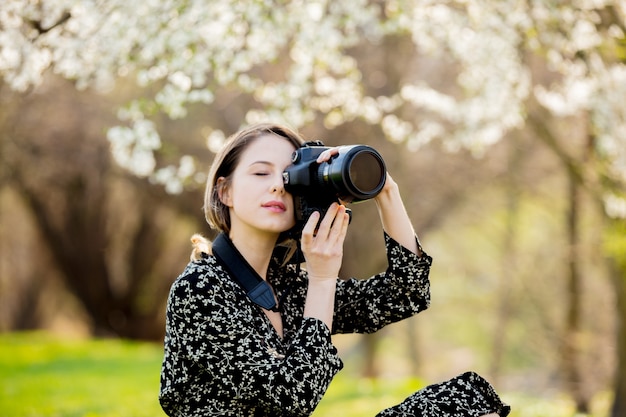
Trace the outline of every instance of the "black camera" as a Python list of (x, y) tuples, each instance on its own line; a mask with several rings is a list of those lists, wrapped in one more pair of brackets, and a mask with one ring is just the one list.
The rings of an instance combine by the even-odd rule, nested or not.
[(376, 197), (382, 189), (386, 180), (386, 169), (384, 161), (380, 154), (374, 149), (365, 145), (347, 145), (338, 147), (339, 152), (327, 162), (319, 164), (315, 161), (321, 153), (330, 148), (324, 146), (322, 142), (317, 141), (306, 143), (292, 154), (292, 164), (283, 171), (283, 178), (286, 191), (293, 195), (296, 221), (296, 231), (299, 233), (310, 215), (315, 211), (321, 212), (322, 218), (333, 201), (346, 203), (363, 201)]

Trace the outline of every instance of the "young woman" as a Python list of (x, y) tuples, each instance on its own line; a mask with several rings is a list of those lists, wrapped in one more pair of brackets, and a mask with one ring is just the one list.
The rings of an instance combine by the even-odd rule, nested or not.
[[(303, 139), (295, 132), (283, 126), (261, 123), (232, 135), (213, 162), (208, 179), (205, 200), (205, 215), (210, 226), (221, 234), (236, 251), (237, 262), (250, 268), (261, 279), (270, 284), (277, 307), (271, 310), (261, 308), (251, 300), (224, 263), (212, 251), (211, 243), (197, 235), (192, 238), (194, 245), (193, 259), (172, 286), (167, 307), (165, 349), (161, 378), (160, 403), (169, 416), (308, 416), (313, 412), (342, 363), (331, 340), (331, 333), (374, 332), (389, 324), (411, 316), (428, 307), (430, 297), (428, 276), (431, 258), (422, 251), (400, 196), (397, 185), (389, 175), (382, 191), (375, 198), (384, 231), (388, 263), (387, 270), (366, 280), (338, 280), (349, 217), (343, 205), (333, 203), (323, 217), (314, 212), (303, 227), (299, 244), (305, 261), (302, 267), (277, 256), (277, 245), (294, 246), (287, 232), (295, 226), (293, 197), (284, 189), (282, 172), (292, 163), (291, 154), (303, 144)], [(486, 381), (474, 373), (467, 373), (448, 381), (420, 390), (395, 407), (380, 412), (378, 416), (506, 416), (509, 410)], [(327, 162), (338, 149), (332, 148), (319, 155), (318, 163)]]

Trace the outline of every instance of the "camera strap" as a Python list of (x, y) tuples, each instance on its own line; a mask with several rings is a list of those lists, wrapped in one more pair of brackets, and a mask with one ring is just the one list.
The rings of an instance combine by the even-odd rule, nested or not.
[(217, 260), (244, 289), (249, 297), (254, 303), (267, 310), (277, 311), (277, 307), (274, 295), (269, 284), (259, 276), (236, 248), (228, 236), (224, 233), (220, 233), (215, 239), (212, 244), (213, 253)]

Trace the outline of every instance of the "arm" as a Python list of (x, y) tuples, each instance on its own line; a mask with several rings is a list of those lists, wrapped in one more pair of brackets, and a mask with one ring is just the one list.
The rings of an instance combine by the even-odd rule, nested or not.
[[(375, 200), (383, 228), (392, 238), (419, 256), (423, 255), (417, 240), (415, 239), (416, 235), (400, 194), (398, 186), (389, 173), (387, 173), (384, 187), (381, 191), (374, 199)], [(339, 152), (338, 147), (333, 147), (321, 153), (316, 160), (317, 163), (322, 163), (328, 161)]]
[(392, 178), (388, 173), (385, 186), (379, 195), (375, 197), (375, 200), (383, 228), (389, 236), (406, 248), (419, 256), (423, 256), (420, 248), (416, 239), (416, 234), (402, 200), (397, 183)]
[(306, 267), (308, 274), (308, 288), (304, 311), (304, 317), (317, 318), (325, 323), (328, 329), (332, 329), (336, 283), (343, 258), (343, 246), (349, 222), (349, 217), (344, 206), (334, 203), (330, 207), (316, 231), (319, 216), (318, 212), (313, 213), (303, 229), (301, 243), (306, 262)]
[[(287, 346), (270, 344), (278, 342), (270, 334), (270, 329), (259, 324), (259, 310), (245, 299), (245, 294), (232, 287), (230, 279), (221, 280), (213, 276), (203, 279), (195, 274), (176, 281), (172, 289), (168, 303), (167, 320), (166, 352), (162, 377), (162, 403), (173, 409), (177, 401), (200, 396), (207, 400), (202, 409), (188, 410), (191, 414), (209, 413), (226, 409), (252, 412), (261, 412), (265, 415), (309, 415), (317, 405), (335, 373), (341, 368), (342, 364), (330, 339), (330, 332), (322, 321), (304, 318)], [(185, 392), (187, 386), (200, 387), (191, 392)]]
[(388, 267), (386, 271), (365, 280), (353, 279), (338, 282), (335, 300), (335, 312), (333, 333), (373, 333), (388, 324), (402, 320), (428, 308), (430, 303), (430, 290), (429, 273), (432, 259), (424, 253), (419, 257), (405, 246), (400, 244), (385, 233), (385, 243), (387, 251)]
[[(388, 323), (400, 320), (427, 308), (430, 298), (428, 276), (431, 259), (423, 254), (407, 212), (401, 198), (398, 186), (391, 176), (387, 173), (387, 177), (382, 191), (376, 196), (375, 200), (386, 238), (389, 267), (385, 273), (379, 275), (365, 283), (352, 280), (345, 283), (339, 282), (335, 295), (335, 312), (333, 320), (341, 320), (332, 327), (334, 332), (374, 332)], [(317, 160), (318, 164), (327, 161), (339, 151), (336, 147), (322, 152)], [(336, 247), (336, 254), (341, 255), (342, 247)], [(331, 312), (326, 303), (323, 304), (326, 311)], [(351, 323), (354, 318), (360, 323)], [(331, 300), (330, 295), (324, 300)], [(324, 276), (330, 278), (332, 273)], [(305, 240), (303, 235), (303, 249)], [(307, 270), (309, 264), (307, 256)], [(394, 244), (390, 245), (391, 240)]]

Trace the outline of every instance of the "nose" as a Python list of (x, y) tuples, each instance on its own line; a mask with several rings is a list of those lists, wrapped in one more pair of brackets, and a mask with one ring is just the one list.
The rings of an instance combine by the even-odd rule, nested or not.
[(277, 192), (281, 195), (285, 193), (284, 183), (283, 179), (282, 174), (280, 175), (275, 178), (271, 187), (271, 192), (273, 193)]

